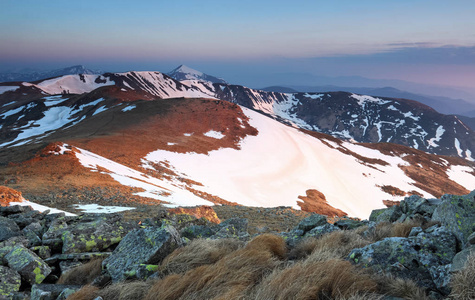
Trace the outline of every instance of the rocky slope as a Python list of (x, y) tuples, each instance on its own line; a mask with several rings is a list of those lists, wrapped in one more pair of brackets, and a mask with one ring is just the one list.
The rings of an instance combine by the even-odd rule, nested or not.
[[(294, 228), (284, 232), (275, 231), (270, 236), (268, 228), (252, 236), (248, 232), (248, 220), (237, 218), (222, 219), (218, 224), (186, 214), (175, 214), (164, 211), (140, 222), (124, 220), (121, 214), (87, 214), (67, 217), (63, 214), (40, 213), (25, 206), (0, 207), (2, 230), (0, 237), (0, 294), (10, 299), (94, 299), (99, 296), (106, 300), (117, 299), (124, 291), (134, 292), (134, 299), (150, 299), (159, 295), (165, 300), (169, 289), (181, 288), (172, 292), (174, 299), (184, 299), (193, 294), (196, 299), (210, 299), (230, 293), (243, 299), (273, 298), (273, 293), (294, 295), (295, 299), (307, 299), (308, 295), (325, 295), (340, 299), (349, 299), (358, 295), (367, 299), (386, 299), (391, 296), (409, 299), (471, 299), (459, 296), (461, 292), (470, 293), (470, 285), (452, 290), (460, 272), (465, 272), (464, 265), (475, 247), (473, 225), (475, 212), (475, 191), (465, 196), (445, 195), (439, 199), (426, 199), (416, 196), (408, 197), (397, 206), (373, 211), (369, 220), (336, 219), (330, 224), (325, 216), (313, 214), (300, 221)], [(284, 276), (287, 288), (279, 285), (272, 287), (279, 276)], [(323, 267), (326, 275), (315, 273), (303, 281), (304, 272), (317, 272)], [(192, 277), (199, 274), (207, 276), (207, 281), (196, 285), (198, 277)], [(241, 276), (233, 281), (227, 274), (236, 274)], [(338, 280), (333, 276), (333, 267), (339, 275)], [(254, 262), (252, 268), (248, 268), (245, 262)], [(351, 287), (351, 282), (358, 282), (357, 287)], [(328, 280), (332, 285), (321, 285)], [(287, 276), (293, 272), (300, 276)], [(87, 264), (92, 258), (99, 259)]]

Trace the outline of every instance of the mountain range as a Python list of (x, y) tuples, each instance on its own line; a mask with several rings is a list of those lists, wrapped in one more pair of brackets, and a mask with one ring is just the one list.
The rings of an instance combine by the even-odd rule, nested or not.
[(76, 65), (74, 66), (58, 69), (47, 71), (35, 71), (31, 70), (29, 71), (7, 72), (0, 73), (0, 82), (6, 82), (25, 81), (29, 82), (34, 81), (66, 75), (81, 74), (99, 74), (103, 72), (99, 70), (92, 70), (85, 67), (81, 65)]
[(435, 198), (445, 193), (464, 194), (475, 188), (474, 132), (455, 116), (442, 115), (426, 105), (410, 100), (368, 96), (342, 92), (310, 93), (281, 93), (256, 90), (241, 86), (193, 79), (179, 81), (160, 72), (128, 72), (116, 73), (67, 75), (41, 81), (6, 83), (0, 84), (0, 176), (8, 186), (29, 194), (55, 195), (55, 205), (66, 210), (73, 203), (57, 196), (60, 191), (89, 189), (108, 187), (124, 195), (131, 202), (160, 203), (170, 206), (223, 204), (257, 206), (289, 206), (315, 212), (329, 206), (343, 211), (348, 215), (366, 218), (372, 209), (384, 207), (382, 200), (397, 201), (412, 193)]

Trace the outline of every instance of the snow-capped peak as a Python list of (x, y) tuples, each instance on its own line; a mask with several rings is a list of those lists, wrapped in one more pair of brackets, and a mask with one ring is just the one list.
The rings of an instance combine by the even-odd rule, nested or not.
[(185, 65), (180, 65), (179, 67), (170, 72), (170, 74), (175, 73), (184, 73), (192, 75), (201, 76), (202, 76), (205, 74), (201, 72), (191, 68)]
[(226, 84), (227, 82), (220, 78), (215, 77), (196, 70), (184, 65), (180, 65), (180, 66), (176, 68), (167, 74), (168, 75), (176, 80), (180, 81), (185, 80), (189, 80), (208, 81), (214, 83), (224, 83)]

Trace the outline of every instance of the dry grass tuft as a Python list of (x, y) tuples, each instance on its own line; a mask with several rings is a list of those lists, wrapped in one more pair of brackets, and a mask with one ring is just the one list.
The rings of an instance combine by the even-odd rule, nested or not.
[(394, 297), (397, 297), (409, 300), (427, 300), (429, 299), (426, 295), (424, 290), (418, 286), (412, 280), (408, 279), (404, 279), (396, 277), (389, 275), (381, 276), (375, 275), (379, 284), (381, 293)]
[(248, 243), (244, 248), (248, 250), (267, 251), (280, 259), (284, 259), (287, 255), (287, 247), (284, 239), (280, 236), (272, 234), (263, 234), (256, 237)]
[(102, 297), (105, 300), (141, 300), (148, 292), (150, 288), (154, 281), (132, 281), (130, 282), (125, 282), (111, 285), (98, 292), (97, 295)]
[(160, 300), (189, 299), (238, 299), (244, 296), (245, 292), (260, 282), (263, 277), (270, 272), (281, 263), (278, 259), (281, 255), (285, 255), (285, 243), (281, 237), (266, 234), (256, 237), (243, 248), (235, 251), (225, 256), (213, 265), (204, 265), (193, 269), (183, 274), (173, 274), (166, 277), (154, 284), (145, 298), (147, 300), (162, 299)]
[(334, 258), (346, 258), (353, 249), (363, 247), (369, 244), (369, 241), (364, 239), (354, 231), (350, 230), (344, 230), (340, 231), (335, 231), (325, 235), (318, 239), (316, 241), (314, 249), (310, 255), (308, 259), (312, 259), (315, 261), (325, 260), (318, 257), (322, 255), (331, 256)]
[(236, 250), (242, 247), (245, 243), (234, 239), (227, 239), (211, 240), (195, 239), (187, 246), (177, 249), (165, 258), (161, 264), (161, 272), (166, 275), (174, 273), (184, 273), (187, 271), (202, 265), (206, 265), (215, 263), (223, 257)]
[(67, 298), (69, 300), (91, 300), (97, 297), (98, 296), (99, 288), (94, 286), (88, 285), (86, 285), (83, 287), (78, 291)]
[(472, 254), (468, 259), (463, 269), (453, 275), (451, 281), (452, 293), (451, 291), (450, 298), (453, 299), (458, 299), (462, 300), (475, 299), (475, 255)]
[(92, 259), (87, 263), (70, 270), (61, 275), (56, 284), (84, 285), (89, 284), (97, 277), (101, 275), (102, 269), (102, 263), (103, 259)]
[(289, 253), (289, 259), (294, 260), (298, 260), (306, 258), (314, 251), (316, 246), (318, 243), (318, 239), (314, 237), (308, 237), (299, 242)]
[(377, 283), (371, 279), (369, 274), (346, 261), (338, 259), (314, 262), (316, 261), (306, 260), (295, 264), (283, 269), (277, 269), (264, 279), (256, 288), (253, 295), (255, 299), (276, 299), (274, 300), (295, 299), (303, 300), (310, 299), (343, 299), (354, 297), (359, 294), (363, 294), (372, 293), (377, 291)]

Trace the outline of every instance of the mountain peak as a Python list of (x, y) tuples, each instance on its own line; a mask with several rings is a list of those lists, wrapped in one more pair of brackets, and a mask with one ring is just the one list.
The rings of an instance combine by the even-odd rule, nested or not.
[(176, 80), (180, 81), (185, 80), (189, 80), (208, 81), (214, 83), (227, 83), (227, 82), (220, 78), (215, 77), (204, 73), (194, 69), (182, 64), (173, 70), (166, 74), (168, 75)]

